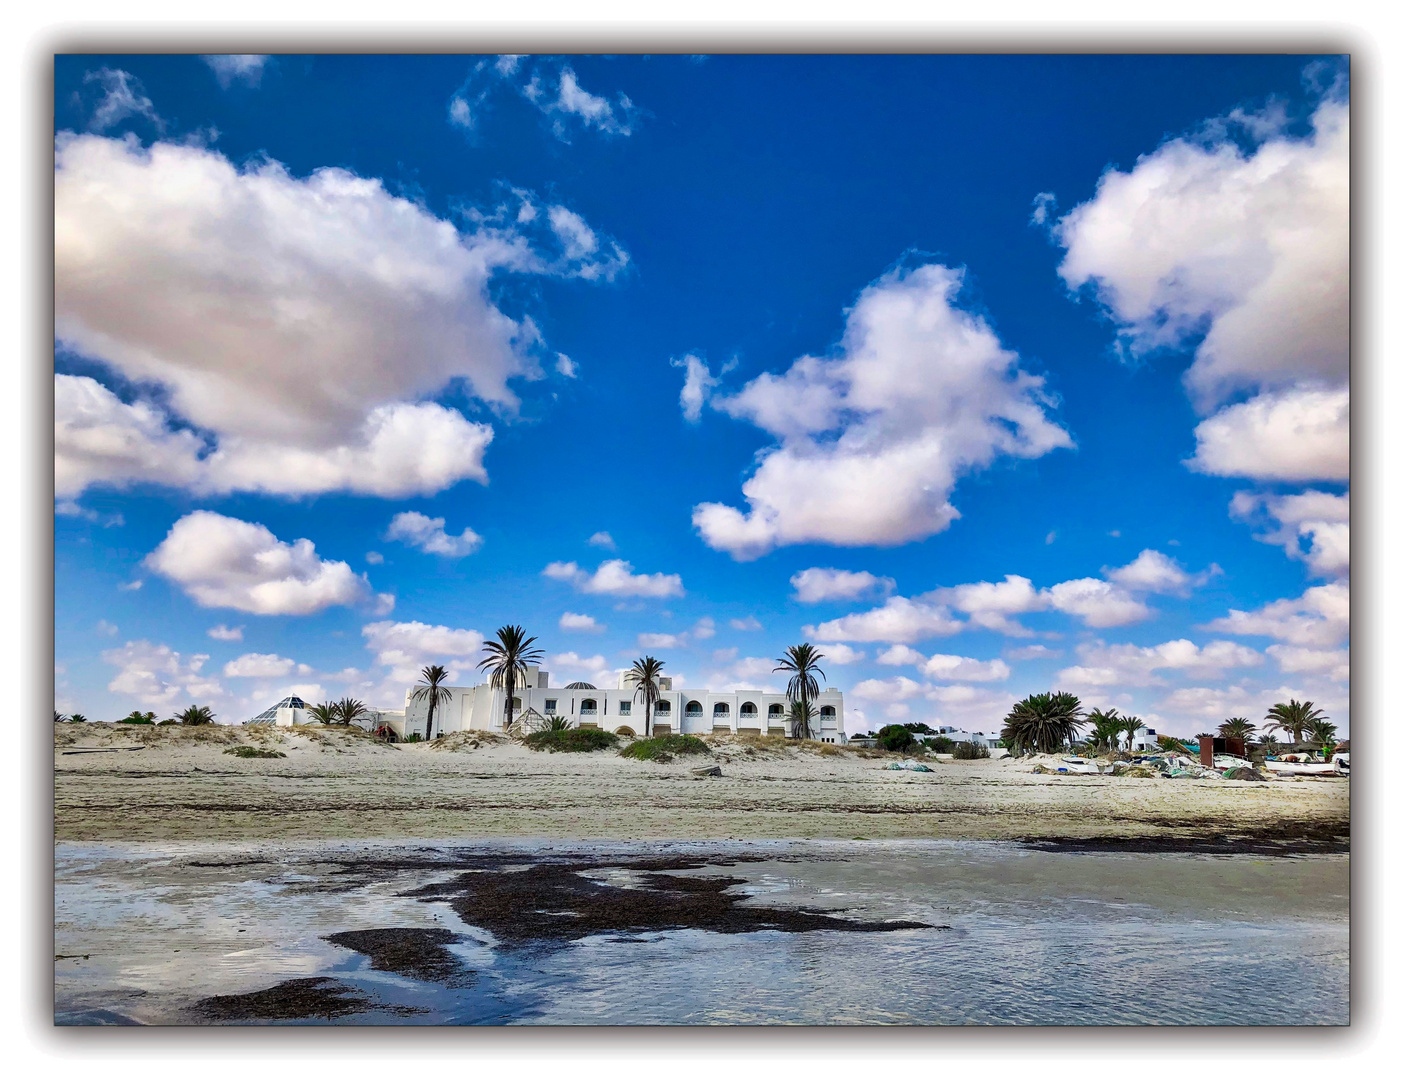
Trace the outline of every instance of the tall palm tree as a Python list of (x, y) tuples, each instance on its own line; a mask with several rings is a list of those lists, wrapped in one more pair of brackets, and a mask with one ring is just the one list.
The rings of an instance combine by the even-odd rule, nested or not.
[(1081, 701), (1072, 693), (1057, 692), (1030, 695), (1016, 704), (1006, 718), (1001, 738), (1013, 754), (1020, 754), (1030, 750), (1045, 753), (1056, 753), (1076, 737), (1078, 728), (1083, 725)]
[(791, 676), (785, 693), (792, 706), (792, 717), (797, 718), (797, 724), (792, 726), (792, 736), (798, 739), (812, 739), (810, 725), (814, 710), (807, 708), (797, 715), (793, 709), (794, 704), (801, 703), (808, 707), (818, 694), (818, 683), (815, 675), (827, 678), (817, 662), (825, 657), (811, 643), (804, 643), (787, 648), (783, 657), (777, 658), (774, 672), (790, 672)]
[(497, 640), (485, 642), (483, 648), (488, 655), (477, 665), (491, 674), (490, 684), (493, 689), (506, 689), (506, 728), (511, 729), (514, 717), (514, 695), (519, 675), (525, 676), (526, 666), (539, 663), (543, 655), (541, 650), (531, 648), (537, 638), (533, 636), (527, 637), (521, 625), (510, 625), (499, 628), (496, 633)]
[(1248, 742), (1256, 731), (1256, 726), (1245, 717), (1231, 717), (1219, 725), (1218, 736), (1222, 738), (1238, 738)]
[(333, 707), (336, 720), (341, 725), (348, 726), (358, 719), (367, 715), (364, 702), (354, 698), (346, 697), (335, 703)]
[(626, 678), (636, 686), (634, 697), (644, 696), (645, 712), (644, 737), (649, 738), (652, 710), (660, 695), (659, 679), (665, 663), (650, 656), (644, 656), (635, 661), (632, 667), (626, 674)]
[(1127, 751), (1131, 752), (1134, 748), (1134, 744), (1136, 733), (1145, 724), (1140, 717), (1132, 715), (1122, 716), (1122, 732), (1127, 736)]
[(1268, 710), (1264, 719), (1271, 721), (1265, 725), (1264, 730), (1269, 732), (1279, 730), (1291, 732), (1294, 743), (1301, 743), (1302, 734), (1314, 721), (1327, 719), (1322, 710), (1316, 707), (1312, 701), (1299, 702), (1292, 698), (1287, 704), (1277, 703)]
[(1124, 719), (1114, 707), (1104, 710), (1097, 708), (1087, 714), (1086, 721), (1093, 727), (1088, 736), (1089, 743), (1096, 747), (1111, 750), (1117, 749), (1120, 736), (1124, 730)]
[(170, 718), (182, 724), (191, 726), (198, 725), (214, 723), (214, 715), (209, 706), (198, 706), (192, 705), (174, 715)]
[(447, 680), (448, 672), (444, 667), (436, 664), (424, 667), (421, 672), (421, 678), (425, 685), (417, 686), (412, 695), (412, 700), (428, 700), (428, 714), (426, 728), (426, 741), (432, 739), (433, 720), (437, 705), (451, 699), (451, 692), (442, 685)]

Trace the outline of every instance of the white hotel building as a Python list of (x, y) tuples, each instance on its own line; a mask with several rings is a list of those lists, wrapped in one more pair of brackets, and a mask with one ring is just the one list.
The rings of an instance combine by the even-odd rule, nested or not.
[[(660, 694), (653, 711), (653, 733), (789, 735), (788, 702), (784, 695), (757, 690), (717, 691), (673, 688), (671, 678), (659, 678)], [(514, 717), (539, 727), (546, 716), (564, 716), (573, 726), (592, 727), (624, 735), (644, 735), (644, 702), (623, 673), (616, 689), (601, 689), (584, 682), (573, 682), (564, 687), (550, 687), (549, 674), (532, 665), (514, 694)], [(443, 687), (450, 695), (435, 708), (434, 736), (467, 730), (503, 732), (506, 719), (505, 691), (483, 684), (470, 687)], [(842, 691), (826, 689), (813, 702), (817, 714), (812, 730), (815, 737), (831, 743), (845, 743)], [(427, 721), (427, 700), (415, 700), (413, 687), (407, 691), (403, 717), (393, 712), (378, 713), (379, 722), (388, 723), (402, 739), (417, 734), (423, 739)]]

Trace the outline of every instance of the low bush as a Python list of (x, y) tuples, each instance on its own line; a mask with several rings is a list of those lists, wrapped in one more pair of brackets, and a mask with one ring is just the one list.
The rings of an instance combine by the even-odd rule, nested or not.
[(156, 725), (155, 720), (144, 718), (135, 718), (130, 716), (116, 721), (120, 724)]
[(669, 734), (651, 738), (637, 740), (620, 751), (621, 756), (642, 760), (667, 761), (674, 755), (711, 753), (704, 740), (695, 736), (679, 734)]
[(988, 759), (990, 755), (988, 748), (982, 745), (978, 745), (972, 742), (961, 742), (955, 744), (952, 754), (955, 760), (969, 760)]
[(893, 752), (901, 752), (910, 749), (916, 741), (915, 736), (906, 726), (894, 724), (883, 727), (877, 734), (879, 745), (885, 750)]
[(527, 746), (534, 750), (556, 752), (589, 752), (615, 747), (618, 743), (618, 737), (613, 733), (591, 728), (575, 728), (562, 730), (546, 730), (533, 733), (527, 736), (524, 741)]
[(256, 758), (265, 759), (286, 757), (285, 753), (248, 746), (238, 746), (229, 748), (223, 751), (225, 754), (243, 758)]
[(924, 740), (926, 747), (930, 750), (937, 753), (952, 753), (956, 746), (953, 740), (943, 735), (937, 735)]

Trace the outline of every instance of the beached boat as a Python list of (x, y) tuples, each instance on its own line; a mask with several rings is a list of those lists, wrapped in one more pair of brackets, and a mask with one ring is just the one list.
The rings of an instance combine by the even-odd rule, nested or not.
[(1339, 756), (1330, 762), (1312, 761), (1296, 761), (1269, 759), (1265, 762), (1266, 769), (1270, 772), (1281, 775), (1321, 775), (1326, 776), (1349, 775), (1349, 761), (1347, 756), (1343, 762)]

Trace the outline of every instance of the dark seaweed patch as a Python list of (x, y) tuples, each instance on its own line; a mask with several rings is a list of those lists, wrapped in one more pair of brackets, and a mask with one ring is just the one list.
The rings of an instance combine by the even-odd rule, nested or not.
[(316, 977), (288, 980), (266, 989), (246, 994), (213, 996), (196, 1003), (191, 1012), (206, 1022), (223, 1023), (262, 1020), (331, 1019), (367, 1011), (373, 1007), (371, 999), (352, 986), (327, 977)]
[(385, 928), (342, 932), (327, 936), (324, 940), (369, 956), (372, 969), (400, 974), (417, 980), (434, 982), (453, 987), (471, 986), (475, 979), (475, 973), (467, 968), (446, 946), (458, 940), (458, 935), (443, 929)]
[[(927, 924), (903, 921), (862, 921), (829, 914), (792, 909), (739, 906), (744, 896), (726, 891), (745, 880), (727, 876), (687, 877), (667, 872), (709, 866), (706, 859), (672, 858), (635, 859), (603, 858), (589, 861), (542, 861), (524, 867), (500, 859), (497, 865), (459, 874), (449, 882), (425, 886), (409, 894), (425, 900), (447, 902), (466, 923), (487, 929), (506, 946), (542, 942), (562, 943), (601, 933), (627, 934), (685, 928), (701, 929), (719, 933), (745, 933), (766, 930), (800, 933), (823, 930), (874, 932), (927, 928)], [(629, 885), (602, 881), (593, 875), (612, 869), (634, 870), (638, 875)]]

